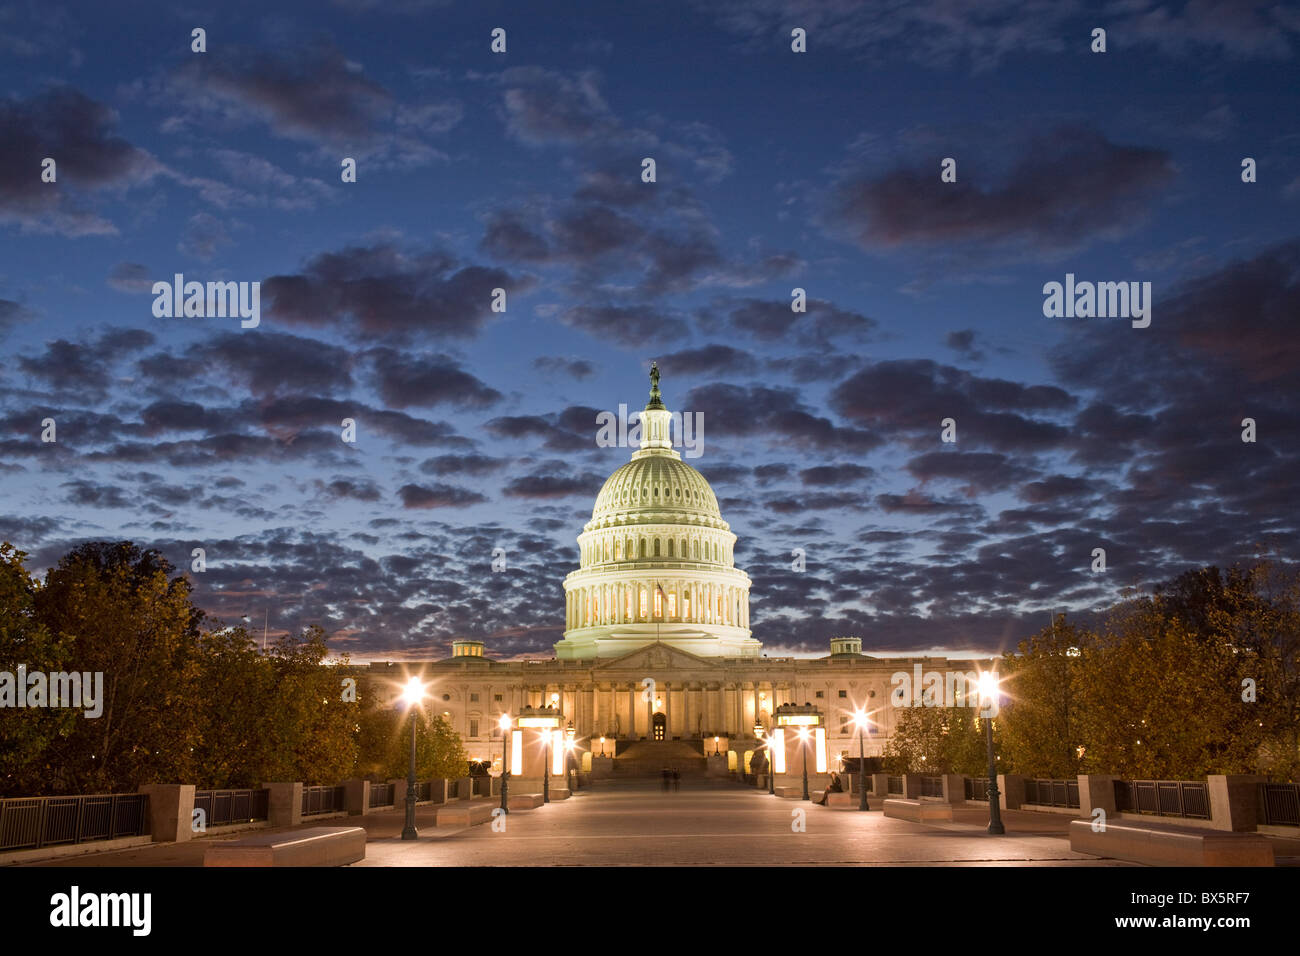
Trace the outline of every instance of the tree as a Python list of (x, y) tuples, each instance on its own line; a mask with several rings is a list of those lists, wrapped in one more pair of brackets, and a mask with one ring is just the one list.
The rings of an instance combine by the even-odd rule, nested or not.
[[(15, 694), (26, 694), (26, 688), (16, 685), (18, 666), (25, 665), (27, 673), (63, 671), (70, 654), (70, 641), (56, 637), (35, 616), (36, 585), (24, 566), (25, 554), (6, 542), (0, 545), (0, 670), (15, 676)], [(5, 710), (0, 721), (0, 796), (17, 796), (49, 793), (56, 770), (51, 758), (54, 744), (71, 733), (77, 721), (85, 719), (83, 711), (48, 707), (30, 708)]]
[(1080, 766), (1079, 748), (1082, 744), (1078, 698), (1078, 662), (1085, 649), (1092, 646), (1093, 636), (1066, 622), (1065, 615), (1058, 615), (1050, 626), (1020, 643), (1016, 652), (1005, 656), (1000, 666), (1003, 690), (1009, 699), (1000, 715), (1006, 749), (1006, 768), (1029, 776), (1064, 778), (1076, 776)]
[(183, 577), (168, 578), (172, 568), (158, 551), (142, 551), (130, 542), (84, 544), (62, 558), (35, 595), (36, 619), (61, 641), (71, 642), (67, 669), (103, 674), (103, 714), (97, 718), (78, 718), (73, 732), (49, 749), (50, 762), (58, 769), (52, 784), (55, 792), (133, 791), (140, 783), (194, 780), (192, 750), (199, 738), (197, 635), (203, 614), (190, 603), (191, 583)]
[(884, 764), (887, 773), (962, 773), (978, 777), (987, 771), (987, 753), (977, 709), (969, 707), (919, 707), (903, 708), (896, 723), (894, 733), (885, 749)]

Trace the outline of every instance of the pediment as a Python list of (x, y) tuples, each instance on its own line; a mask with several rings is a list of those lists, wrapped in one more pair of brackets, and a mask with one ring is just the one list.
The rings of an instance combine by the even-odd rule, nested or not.
[(593, 669), (598, 670), (632, 670), (642, 672), (650, 670), (683, 670), (718, 669), (722, 661), (699, 656), (664, 643), (652, 643), (619, 657), (599, 660), (595, 663)]

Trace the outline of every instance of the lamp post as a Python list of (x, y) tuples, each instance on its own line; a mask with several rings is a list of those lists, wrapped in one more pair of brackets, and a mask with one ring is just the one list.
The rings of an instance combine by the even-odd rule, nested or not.
[(807, 742), (810, 737), (806, 728), (801, 727), (797, 733), (801, 742), (802, 760), (802, 800), (810, 800), (810, 796), (807, 769)]
[[(774, 715), (779, 726), (795, 728), (801, 742), (803, 754), (803, 769), (802, 776), (803, 790), (802, 799), (810, 800), (807, 770), (807, 743), (815, 731), (823, 727), (821, 711), (809, 702), (801, 706), (796, 704), (784, 704), (777, 708)], [(819, 750), (819, 772), (825, 772), (823, 752)]]
[[(996, 759), (994, 752), (992, 733), (992, 717), (984, 717), (988, 767), (988, 796), (990, 811), (990, 821), (986, 831), (991, 835), (1004, 835), (1005, 829), (1001, 819), (999, 793), (997, 785)], [(986, 700), (993, 705), (997, 705), (998, 681), (995, 672), (985, 672), (980, 675), (979, 684), (981, 703)]]
[(406, 702), (411, 722), (410, 755), (409, 761), (405, 805), (405, 823), (401, 835), (403, 841), (418, 839), (418, 834), (415, 824), (416, 788), (416, 734), (417, 730), (416, 707), (424, 695), (424, 684), (418, 677), (411, 677), (406, 684), (401, 698)]
[(860, 790), (859, 811), (869, 811), (866, 783), (865, 756), (864, 730), (869, 721), (869, 717), (863, 710), (859, 709), (855, 713), (853, 718), (858, 727), (860, 748), (859, 784)]
[(756, 737), (763, 742), (765, 754), (767, 759), (767, 772), (769, 795), (774, 795), (774, 765), (771, 748), (770, 737), (766, 735), (761, 723), (756, 722), (754, 729)]
[[(574, 792), (577, 788), (578, 779), (574, 756), (576, 732), (571, 719), (567, 724), (565, 732), (565, 768), (566, 786), (570, 786)], [(569, 780), (572, 773), (572, 781)]]
[(500, 807), (503, 813), (508, 813), (508, 791), (509, 773), (508, 762), (512, 721), (509, 714), (502, 714), (499, 723), (502, 733), (503, 744), (501, 794), (501, 803)]
[(719, 744), (720, 739), (718, 735), (714, 735), (715, 749), (714, 756), (720, 755)]
[(601, 749), (600, 756), (605, 757), (605, 737), (603, 734), (600, 738)]

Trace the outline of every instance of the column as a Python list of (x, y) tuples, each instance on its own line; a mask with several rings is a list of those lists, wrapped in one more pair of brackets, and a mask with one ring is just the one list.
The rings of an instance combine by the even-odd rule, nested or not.
[(635, 739), (636, 733), (636, 724), (635, 720), (636, 706), (636, 688), (634, 685), (629, 688), (629, 705), (628, 736)]
[(664, 690), (664, 710), (666, 721), (666, 732), (665, 736), (666, 740), (671, 740), (673, 733), (673, 721), (672, 700), (671, 696), (672, 690), (670, 684), (665, 683)]

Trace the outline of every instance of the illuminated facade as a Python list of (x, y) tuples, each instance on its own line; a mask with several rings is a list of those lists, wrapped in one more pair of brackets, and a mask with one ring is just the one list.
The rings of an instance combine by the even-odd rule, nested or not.
[(462, 737), (470, 757), (499, 764), (503, 747), (499, 717), (530, 707), (557, 706), (588, 763), (592, 752), (624, 753), (631, 741), (685, 742), (699, 753), (711, 753), (715, 737), (725, 740), (731, 769), (747, 769), (752, 752), (761, 748), (754, 729), (775, 730), (779, 705), (816, 706), (832, 770), (839, 755), (858, 756), (859, 740), (852, 714), (862, 708), (872, 717), (864, 740), (866, 756), (880, 756), (894, 729), (899, 709), (889, 703), (895, 673), (975, 671), (983, 664), (942, 658), (878, 658), (862, 655), (860, 637), (833, 637), (829, 655), (817, 658), (767, 657), (749, 629), (749, 578), (732, 560), (735, 538), (706, 479), (673, 449), (669, 437), (670, 414), (660, 399), (656, 369), (638, 451), (606, 481), (578, 541), (580, 567), (565, 578), (566, 629), (551, 659), (494, 661), (480, 641), (455, 641), (451, 659), (423, 664), (374, 663), (369, 671), (381, 688), (412, 669), (430, 681), (431, 704)]

